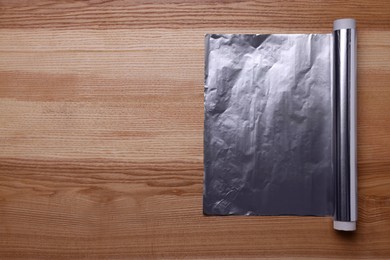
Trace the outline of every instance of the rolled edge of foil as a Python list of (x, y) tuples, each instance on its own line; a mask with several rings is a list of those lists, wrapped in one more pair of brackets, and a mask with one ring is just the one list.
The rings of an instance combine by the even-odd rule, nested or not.
[(356, 152), (357, 148), (356, 141), (356, 95), (357, 89), (356, 84), (357, 62), (356, 58), (357, 54), (356, 23), (354, 19), (340, 19), (335, 21), (333, 30), (334, 44), (333, 48), (334, 54), (333, 59), (334, 67), (333, 80), (334, 106), (335, 119), (334, 122), (335, 146), (335, 161), (334, 165), (335, 169), (335, 196), (334, 229), (342, 231), (355, 231), (357, 218), (357, 165)]

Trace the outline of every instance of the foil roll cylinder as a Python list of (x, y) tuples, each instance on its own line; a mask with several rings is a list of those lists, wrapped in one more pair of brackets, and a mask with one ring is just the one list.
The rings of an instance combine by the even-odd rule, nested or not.
[(357, 211), (357, 177), (356, 154), (356, 36), (355, 21), (351, 19), (342, 19), (334, 21), (334, 28), (333, 37), (334, 41), (333, 50), (333, 61), (334, 65), (333, 70), (333, 76), (334, 78), (332, 91), (334, 100), (334, 142), (335, 150), (334, 165), (335, 183), (334, 228), (338, 230), (352, 231), (356, 229)]

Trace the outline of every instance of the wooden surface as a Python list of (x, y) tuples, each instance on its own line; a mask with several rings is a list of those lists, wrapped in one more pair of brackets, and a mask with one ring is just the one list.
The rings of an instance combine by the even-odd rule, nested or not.
[[(355, 257), (390, 258), (390, 1), (349, 1), (307, 0), (287, 1), (180, 1), (176, 0), (158, 1), (145, 0), (125, 1), (26, 1), (0, 0), (0, 258), (115, 258), (125, 258), (145, 256), (158, 258), (265, 257)], [(355, 17), (358, 23), (358, 104), (359, 216), (358, 231), (352, 235), (333, 231), (331, 217), (204, 217), (202, 213), (203, 143), (203, 37), (206, 32), (247, 33), (330, 33), (334, 18)]]

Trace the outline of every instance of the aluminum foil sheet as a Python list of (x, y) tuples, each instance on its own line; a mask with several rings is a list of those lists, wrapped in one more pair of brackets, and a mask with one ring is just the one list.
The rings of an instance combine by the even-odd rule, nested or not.
[[(348, 67), (347, 56), (350, 42), (340, 42), (337, 32), (333, 34), (274, 34), (266, 35), (244, 34), (208, 34), (205, 38), (206, 55), (205, 60), (205, 84), (204, 165), (205, 169), (204, 184), (204, 215), (313, 215), (318, 216), (335, 215), (335, 219), (349, 221), (353, 220), (349, 213), (354, 211), (350, 206), (351, 183), (347, 167), (351, 162), (345, 158), (350, 156), (348, 115), (349, 107), (348, 81), (349, 75), (344, 67)], [(346, 38), (349, 33), (341, 32)], [(336, 45), (337, 51), (333, 51)]]
[(329, 215), (333, 213), (333, 191), (330, 184), (333, 180), (332, 171), (332, 144), (331, 135), (332, 131), (331, 90), (331, 34), (267, 35), (213, 35), (206, 35), (207, 56), (206, 61), (205, 103), (205, 174), (204, 209), (205, 214), (225, 215), (229, 214), (252, 215)]

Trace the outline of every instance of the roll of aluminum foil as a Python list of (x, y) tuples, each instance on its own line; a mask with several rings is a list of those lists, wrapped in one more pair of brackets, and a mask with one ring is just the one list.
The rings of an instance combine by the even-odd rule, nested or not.
[(357, 196), (356, 149), (356, 35), (355, 22), (352, 20), (337, 20), (334, 24), (333, 40), (334, 50), (333, 48), (334, 83), (333, 87), (334, 121), (334, 172), (335, 176), (334, 225), (335, 229), (348, 230), (355, 230), (357, 217)]
[(243, 34), (207, 34), (205, 40), (206, 51), (205, 66), (205, 90), (204, 165), (205, 169), (204, 184), (204, 215), (306, 215), (323, 216), (334, 215), (336, 229), (352, 230), (356, 219), (356, 38), (353, 19), (336, 20), (333, 34), (273, 34), (265, 35)]

